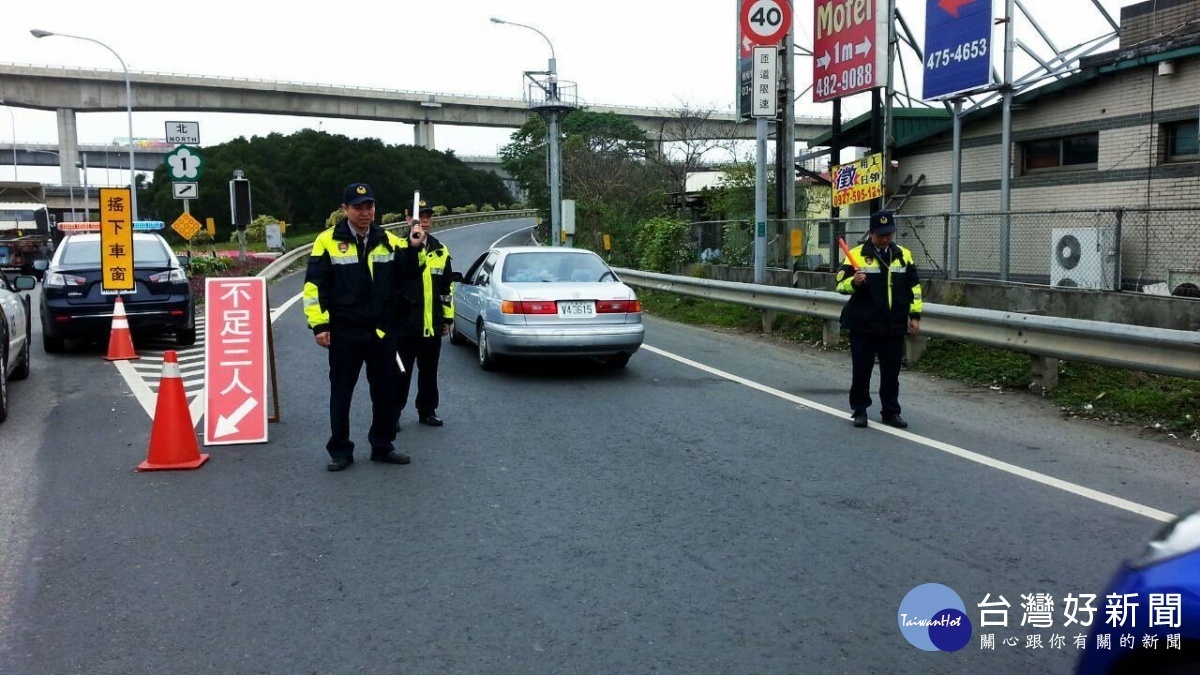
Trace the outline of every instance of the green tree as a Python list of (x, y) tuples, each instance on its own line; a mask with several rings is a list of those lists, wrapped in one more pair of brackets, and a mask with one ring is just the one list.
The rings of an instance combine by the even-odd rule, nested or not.
[[(306, 129), (286, 136), (275, 132), (263, 137), (242, 138), (200, 149), (205, 162), (198, 198), (191, 203), (191, 213), (202, 221), (211, 216), (217, 224), (217, 241), (227, 241), (231, 233), (228, 182), (239, 168), (251, 182), (251, 197), (254, 214), (271, 213), (299, 229), (323, 227), (330, 209), (338, 207), (344, 186), (360, 180), (370, 183), (380, 198), (379, 213), (400, 212), (409, 207), (414, 189), (438, 203), (450, 206), (512, 200), (500, 177), (469, 167), (451, 153), (403, 145), (388, 146), (378, 139), (357, 139)], [(183, 211), (181, 202), (173, 198), (165, 165), (155, 170), (153, 181), (144, 191), (142, 214), (171, 223)]]
[[(630, 121), (613, 114), (579, 110), (566, 115), (562, 124), (563, 198), (576, 200), (576, 245), (600, 251), (602, 234), (612, 235), (615, 261), (630, 264), (636, 257), (636, 238), (639, 222), (662, 213), (667, 180), (662, 168), (645, 160), (652, 144), (645, 132)], [(546, 179), (546, 124), (540, 117), (533, 116), (511, 137), (512, 141), (501, 149), (502, 165), (528, 195), (528, 204), (545, 214), (549, 213), (549, 191)]]

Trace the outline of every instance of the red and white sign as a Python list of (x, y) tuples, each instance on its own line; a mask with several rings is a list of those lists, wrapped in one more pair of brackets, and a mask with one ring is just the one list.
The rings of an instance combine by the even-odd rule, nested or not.
[(205, 293), (205, 374), (206, 392), (204, 432), (205, 445), (241, 444), (267, 442), (267, 403), (267, 335), (269, 316), (267, 309), (266, 279), (257, 277), (206, 278)]
[(792, 10), (790, 0), (741, 0), (739, 15), (739, 23), (742, 41), (743, 53), (747, 53), (755, 46), (775, 46), (783, 39), (792, 25)]
[(813, 82), (814, 102), (824, 102), (883, 86), (887, 79), (887, 47), (888, 31), (887, 0), (814, 0)]

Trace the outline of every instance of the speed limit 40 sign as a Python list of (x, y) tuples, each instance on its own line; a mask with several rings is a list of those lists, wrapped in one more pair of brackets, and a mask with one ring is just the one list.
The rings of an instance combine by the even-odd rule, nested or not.
[(784, 38), (792, 24), (792, 10), (790, 0), (742, 0), (739, 15), (739, 21), (743, 38), (751, 43), (751, 46), (775, 46)]

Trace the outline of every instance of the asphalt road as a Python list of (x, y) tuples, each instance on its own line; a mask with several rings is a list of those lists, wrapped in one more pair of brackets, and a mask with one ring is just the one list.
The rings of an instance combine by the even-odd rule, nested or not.
[[(1136, 552), (1164, 516), (1196, 506), (1196, 455), (1104, 425), (1065, 420), (1030, 397), (978, 390), (906, 372), (901, 385), (909, 433), (850, 427), (845, 406), (849, 357), (648, 319), (647, 346), (620, 372), (582, 361), (525, 362), (492, 374), (478, 369), (473, 349), (445, 344), (442, 359), (442, 429), (419, 426), (409, 410), (397, 445), (415, 458), (409, 467), (359, 462), (341, 474), (324, 472), (328, 388), (325, 352), (316, 347), (297, 303), (274, 324), (282, 417), (265, 445), (209, 448), (213, 460), (195, 472), (135, 474), (132, 467), (145, 458), (150, 421), (100, 350), (50, 357), (37, 350), (31, 380), (13, 384), (13, 413), (0, 435), (0, 673), (26, 675), (74, 673), (1068, 673), (1079, 627), (1038, 630), (1021, 625), (1021, 594), (1098, 594), (1122, 557)], [(996, 650), (980, 649), (978, 634), (958, 653), (924, 652), (909, 645), (896, 625), (901, 598), (926, 581), (947, 584), (961, 596), (973, 621), (986, 594), (1011, 602), (1009, 628), (994, 628)], [(489, 244), (523, 224), (474, 225), (441, 234), (461, 271)], [(365, 378), (356, 394), (351, 433), (365, 451), (369, 411)], [(1063, 649), (1003, 646), (1001, 639), (1035, 634), (1067, 636)], [(294, 273), (271, 287), (274, 307), (298, 293), (302, 278)]]

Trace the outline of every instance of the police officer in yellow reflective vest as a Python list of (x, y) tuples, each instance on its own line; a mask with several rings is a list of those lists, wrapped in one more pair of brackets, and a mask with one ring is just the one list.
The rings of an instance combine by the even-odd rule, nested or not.
[(404, 367), (398, 378), (395, 397), (396, 409), (395, 430), (400, 430), (399, 416), (407, 404), (414, 365), (417, 371), (417, 392), (415, 406), (420, 424), (438, 427), (443, 426), (443, 421), (436, 413), (439, 403), (437, 375), (443, 336), (449, 335), (454, 316), (451, 283), (452, 269), (450, 253), (446, 245), (430, 234), (435, 211), (421, 201), (417, 219), (411, 222), (412, 241), (422, 241), (425, 253), (425, 267), (420, 277), (404, 283), (403, 294), (412, 310), (401, 320), (397, 333), (397, 352)]
[(898, 399), (899, 377), (904, 350), (905, 334), (918, 334), (922, 309), (922, 293), (917, 269), (910, 251), (892, 241), (896, 227), (893, 213), (881, 211), (870, 217), (869, 240), (850, 251), (850, 259), (844, 262), (837, 275), (837, 292), (851, 296), (841, 312), (841, 326), (849, 330), (852, 360), (852, 382), (849, 394), (853, 425), (860, 428), (868, 426), (867, 409), (871, 406), (870, 385), (874, 362), (878, 356), (880, 367), (879, 392), (883, 424), (899, 428), (907, 428)]
[(304, 312), (317, 344), (327, 349), (331, 392), (329, 406), (331, 435), (325, 447), (332, 458), (326, 469), (339, 472), (352, 464), (354, 444), (350, 439), (349, 419), (352, 395), (365, 362), (372, 404), (372, 423), (368, 433), (372, 461), (406, 465), (411, 459), (394, 448), (394, 391), (397, 374), (393, 329), (406, 309), (400, 293), (400, 284), (406, 279), (419, 277), (424, 257), (420, 247), (387, 232), (374, 223), (376, 198), (369, 184), (353, 183), (345, 189), (341, 206), (344, 216), (335, 226), (316, 236), (308, 262), (303, 291)]

